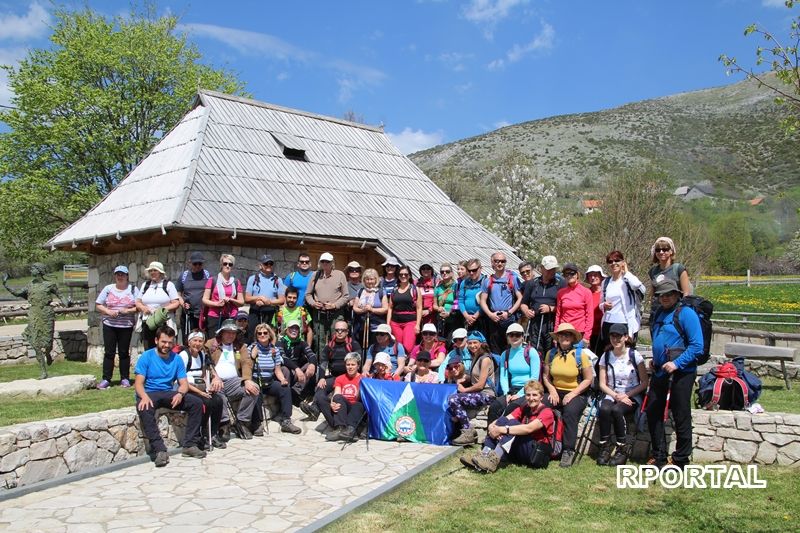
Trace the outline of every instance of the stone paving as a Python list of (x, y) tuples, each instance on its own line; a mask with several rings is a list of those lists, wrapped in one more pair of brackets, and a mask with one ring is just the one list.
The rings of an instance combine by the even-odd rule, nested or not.
[(210, 528), (220, 532), (295, 531), (376, 490), (417, 466), (450, 449), (437, 446), (369, 440), (369, 452), (363, 439), (342, 449), (342, 442), (326, 442), (323, 435), (313, 430), (315, 423), (303, 422), (304, 435), (279, 434), (277, 424), (270, 423), (271, 434), (247, 441), (232, 439), (225, 450), (216, 450), (201, 460), (172, 455), (169, 465), (158, 469), (150, 462), (68, 483), (0, 502), (0, 531), (44, 531), (86, 533), (97, 531), (129, 532), (194, 531)]

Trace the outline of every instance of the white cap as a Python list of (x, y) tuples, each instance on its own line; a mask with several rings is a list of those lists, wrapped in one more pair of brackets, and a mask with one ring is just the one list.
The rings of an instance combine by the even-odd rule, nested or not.
[(427, 323), (425, 324), (424, 324), (421, 331), (424, 332), (430, 332), (437, 333), (437, 331), (436, 326), (432, 323)]
[(391, 334), (391, 327), (387, 324), (381, 324), (376, 327), (375, 332), (378, 333), (382, 333)]
[(356, 261), (352, 261), (347, 264), (347, 268), (359, 269), (362, 268), (360, 264)]
[(376, 354), (373, 360), (373, 364), (377, 364), (379, 363), (384, 364), (387, 368), (391, 369), (392, 367), (391, 359), (388, 353), (384, 352), (379, 352), (381, 353)]
[(585, 273), (584, 280), (588, 279), (588, 275), (593, 272), (598, 273), (604, 278), (606, 277), (602, 269), (599, 265), (595, 264), (588, 267)]
[(544, 269), (549, 270), (554, 268), (558, 268), (558, 262), (556, 258), (551, 255), (542, 257), (541, 265)]
[(508, 326), (508, 327), (506, 331), (506, 334), (513, 333), (524, 333), (524, 330), (522, 326), (518, 323), (513, 323)]
[(454, 330), (451, 335), (453, 339), (460, 338), (465, 338), (469, 335), (468, 334), (467, 330), (463, 328), (459, 328), (455, 330)]
[(319, 261), (329, 261), (333, 262), (335, 260), (334, 259), (333, 255), (328, 252), (323, 252), (325, 253), (322, 253), (319, 259)]

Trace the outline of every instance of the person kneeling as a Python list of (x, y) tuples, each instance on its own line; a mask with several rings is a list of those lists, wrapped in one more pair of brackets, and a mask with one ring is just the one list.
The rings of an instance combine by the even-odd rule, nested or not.
[(551, 445), (554, 427), (554, 415), (551, 409), (543, 404), (544, 389), (540, 382), (531, 380), (524, 387), (526, 404), (517, 408), (506, 416), (500, 417), (488, 427), (488, 434), (480, 453), (461, 457), (462, 464), (479, 471), (494, 473), (502, 460), (506, 458), (514, 463), (538, 468), (547, 468), (553, 450)]
[[(170, 326), (160, 326), (155, 333), (156, 347), (147, 350), (141, 354), (135, 367), (135, 387), (137, 402), (137, 411), (141, 419), (143, 431), (150, 443), (151, 449), (155, 454), (155, 467), (164, 467), (169, 461), (169, 456), (158, 426), (156, 411), (159, 407), (186, 411), (188, 415), (185, 432), (182, 443), (183, 450), (182, 455), (186, 457), (204, 458), (207, 454), (199, 448), (203, 403), (198, 397), (187, 395), (188, 383), (185, 364), (178, 355), (172, 352), (176, 333)], [(173, 389), (174, 381), (178, 381), (178, 391)]]
[(356, 439), (356, 431), (364, 413), (364, 407), (360, 398), (360, 381), (362, 377), (358, 370), (361, 361), (359, 353), (351, 352), (346, 355), (345, 360), (346, 373), (335, 378), (333, 396), (330, 401), (322, 406), (322, 413), (330, 426), (335, 427), (333, 431), (326, 436), (326, 441), (335, 441), (339, 440), (352, 441)]

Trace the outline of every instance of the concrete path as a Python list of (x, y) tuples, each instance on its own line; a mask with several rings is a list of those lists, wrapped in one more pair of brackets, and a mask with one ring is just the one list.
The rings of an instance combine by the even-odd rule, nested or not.
[[(75, 320), (63, 320), (55, 322), (55, 331), (61, 331), (86, 330), (88, 326), (86, 319), (79, 319)], [(0, 326), (0, 336), (14, 336), (22, 334), (27, 324), (16, 324), (12, 325)]]
[(369, 440), (369, 452), (363, 439), (342, 449), (342, 443), (329, 443), (313, 428), (317, 423), (302, 423), (304, 434), (296, 436), (278, 433), (276, 423), (270, 423), (271, 435), (246, 441), (233, 439), (225, 450), (216, 450), (201, 460), (173, 455), (167, 467), (157, 469), (150, 462), (31, 493), (0, 503), (0, 531), (43, 531), (89, 533), (96, 531), (135, 532), (199, 531), (209, 529), (222, 532), (296, 531), (385, 486), (421, 464), (439, 455), (446, 455), (451, 449), (446, 447)]

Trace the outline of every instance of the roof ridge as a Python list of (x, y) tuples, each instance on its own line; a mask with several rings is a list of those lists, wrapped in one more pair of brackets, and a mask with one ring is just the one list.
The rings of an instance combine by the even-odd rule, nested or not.
[(385, 133), (382, 127), (353, 122), (338, 118), (309, 112), (293, 108), (285, 107), (250, 98), (204, 89), (197, 92), (204, 106), (209, 104), (202, 96), (209, 96), (236, 102), (293, 114), (359, 128), (374, 132), (383, 134)]

